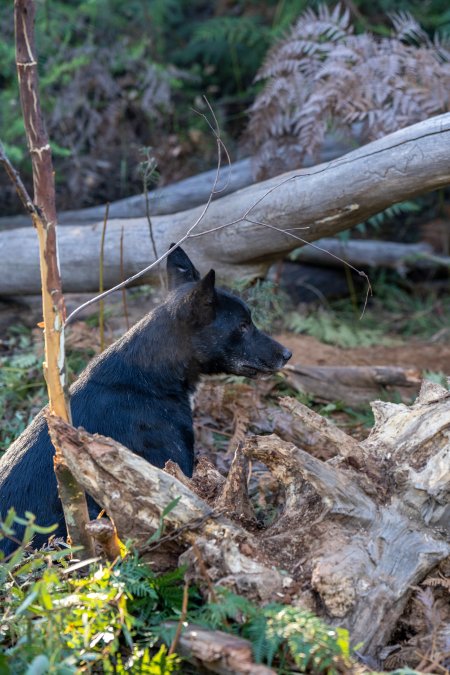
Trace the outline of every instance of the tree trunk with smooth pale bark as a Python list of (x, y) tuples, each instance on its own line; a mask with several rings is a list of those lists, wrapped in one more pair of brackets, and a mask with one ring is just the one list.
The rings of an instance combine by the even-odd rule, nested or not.
[[(405, 128), (325, 164), (284, 174), (214, 201), (192, 235), (183, 245), (189, 255), (194, 253), (201, 269), (215, 268), (222, 281), (251, 280), (265, 275), (270, 264), (301, 244), (300, 238), (308, 242), (333, 235), (358, 223), (393, 204), (450, 184), (450, 163), (448, 157), (450, 142), (450, 114), (444, 114)], [(59, 237), (61, 266), (64, 271), (63, 288), (65, 292), (96, 292), (98, 288), (98, 263), (102, 224), (98, 223), (94, 226), (67, 226), (61, 229)], [(127, 277), (146, 267), (153, 259), (147, 220), (143, 218), (109, 220), (106, 236), (104, 280), (107, 288), (120, 282), (120, 231), (125, 225), (124, 248), (124, 273)], [(33, 294), (39, 291), (39, 275), (36, 261), (37, 247), (31, 232), (19, 229), (0, 233), (0, 264), (4, 272), (0, 281), (0, 295)], [(164, 253), (171, 242), (180, 240), (201, 215), (202, 207), (152, 219), (157, 250)], [(143, 283), (155, 281), (158, 277), (154, 269), (139, 280)]]
[[(195, 207), (206, 202), (215, 179), (216, 169), (213, 169), (149, 191), (150, 215), (152, 216), (174, 213)], [(231, 163), (230, 168), (226, 163), (222, 168), (221, 179), (217, 188), (223, 189), (219, 196), (224, 196), (254, 183), (251, 157)], [(146, 200), (144, 194), (139, 194), (112, 202), (109, 206), (110, 217), (115, 219), (146, 216)], [(102, 205), (59, 212), (58, 221), (60, 225), (71, 224), (85, 224), (90, 225), (103, 218), (107, 204)], [(330, 134), (325, 137), (319, 156), (321, 162), (329, 161), (349, 151), (355, 145), (350, 141), (338, 138), (335, 134)], [(0, 217), (0, 230), (13, 229), (27, 226), (26, 218), (21, 215)], [(311, 161), (305, 162), (305, 166), (311, 165)]]

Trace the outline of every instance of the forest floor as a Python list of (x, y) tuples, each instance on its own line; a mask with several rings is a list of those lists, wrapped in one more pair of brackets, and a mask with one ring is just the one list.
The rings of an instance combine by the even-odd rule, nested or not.
[(421, 371), (446, 372), (450, 377), (450, 335), (448, 343), (432, 343), (413, 338), (395, 345), (375, 345), (368, 347), (344, 348), (323, 343), (311, 336), (283, 332), (275, 337), (293, 352), (291, 362), (306, 365), (315, 365), (360, 366), (389, 365), (417, 369)]
[[(362, 321), (355, 319), (350, 310), (341, 311), (340, 306), (329, 313), (313, 305), (301, 305), (292, 311), (278, 311), (278, 318), (271, 326), (261, 326), (292, 351), (291, 366), (394, 366), (413, 370), (420, 375), (442, 380), (450, 374), (450, 321), (449, 300), (447, 296), (431, 301), (426, 300), (412, 311), (402, 295), (400, 299), (404, 306), (401, 314), (397, 306), (391, 310), (370, 308)], [(5, 449), (22, 430), (45, 401), (40, 365), (43, 353), (42, 331), (37, 326), (41, 314), (40, 297), (24, 298), (25, 304), (7, 303), (0, 304), (0, 409), (5, 421), (0, 437), (0, 450)], [(360, 437), (371, 426), (372, 418), (369, 405), (358, 406), (354, 409), (336, 402), (330, 406), (331, 397), (324, 400), (292, 391), (281, 374), (266, 381), (254, 382), (240, 378), (215, 378), (227, 388), (241, 387), (241, 392), (254, 392), (245, 394), (241, 406), (239, 396), (234, 392), (234, 408), (251, 405), (253, 397), (268, 396), (272, 399), (281, 394), (296, 395), (323, 414), (327, 414), (346, 427), (354, 427), (354, 433)], [(161, 301), (161, 293), (149, 287), (128, 290), (126, 312), (128, 316), (126, 321), (120, 293), (107, 299), (105, 305), (105, 345), (110, 344), (141, 318)], [(66, 335), (69, 371), (71, 381), (100, 349), (99, 311), (95, 304), (76, 322), (68, 328)], [(228, 420), (226, 410), (216, 409), (214, 413), (217, 434), (222, 425), (223, 440), (235, 434), (236, 410), (232, 411)], [(66, 295), (68, 313), (86, 300), (86, 295)], [(223, 444), (215, 438), (206, 444), (211, 450), (216, 446), (223, 449)], [(265, 307), (253, 306), (254, 315), (264, 315)], [(409, 334), (401, 334), (398, 325), (406, 322)], [(264, 290), (255, 304), (265, 301), (267, 294)], [(203, 399), (203, 413), (207, 416), (208, 406)], [(399, 400), (392, 391), (392, 400)], [(414, 334), (415, 324), (418, 328), (423, 327)]]
[[(442, 382), (450, 375), (450, 314), (447, 310), (448, 295), (426, 299), (411, 312), (406, 295), (401, 298), (402, 306), (381, 310), (376, 306), (370, 306), (364, 321), (357, 320), (350, 310), (342, 311), (337, 306), (327, 308), (301, 305), (279, 314), (272, 327), (263, 327), (293, 352), (291, 364), (295, 366), (398, 366)], [(266, 380), (254, 380), (224, 376), (205, 378), (197, 392), (194, 410), (197, 456), (210, 460), (223, 475), (227, 475), (237, 445), (254, 432), (260, 433), (278, 405), (278, 397), (287, 395), (296, 397), (359, 440), (367, 437), (373, 424), (373, 417), (369, 404), (352, 407), (330, 397), (324, 399), (295, 389), (282, 372)], [(42, 378), (42, 330), (36, 325), (40, 319), (40, 298), (26, 299), (26, 305), (6, 304), (0, 308), (0, 416), (3, 421), (0, 433), (0, 451), (6, 449), (46, 401)], [(398, 626), (384, 666), (386, 670), (407, 664), (414, 667), (422, 666), (422, 672), (445, 672), (441, 666), (435, 667), (428, 658), (421, 662), (417, 645), (429, 638), (428, 604), (439, 614), (439, 625), (448, 622), (448, 590), (445, 585), (449, 569), (441, 568), (442, 588), (417, 588)], [(100, 351), (99, 307), (95, 306), (67, 329), (66, 340), (70, 381), (74, 380), (90, 359)], [(283, 504), (283, 490), (263, 464), (253, 462), (248, 478), (249, 492), (257, 519), (254, 535), (262, 537)], [(144, 286), (127, 292), (128, 325), (132, 325), (161, 301), (161, 293)], [(105, 303), (105, 345), (110, 344), (127, 330), (122, 297), (118, 295)], [(266, 550), (267, 555), (297, 578), (297, 568), (307, 549), (301, 539), (274, 551)], [(323, 321), (319, 328), (327, 327), (326, 340), (300, 332), (303, 326), (316, 329), (315, 319)], [(330, 447), (306, 447), (310, 453), (323, 460), (331, 458), (334, 453)], [(302, 603), (314, 612), (314, 596), (309, 588), (302, 589)], [(87, 298), (68, 294), (66, 301), (70, 312)], [(270, 288), (263, 291), (252, 310), (257, 315), (270, 293)], [(399, 394), (394, 390), (387, 393), (388, 400), (399, 401)], [(414, 328), (425, 316), (426, 320), (414, 335)], [(406, 335), (397, 328), (401, 325), (410, 332)], [(338, 344), (332, 344), (334, 334)], [(297, 332), (289, 329), (294, 324)]]

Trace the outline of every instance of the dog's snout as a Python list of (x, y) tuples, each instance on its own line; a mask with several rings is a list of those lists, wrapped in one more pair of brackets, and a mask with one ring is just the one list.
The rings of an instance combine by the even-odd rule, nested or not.
[(289, 349), (285, 348), (284, 347), (282, 354), (283, 359), (286, 363), (292, 357), (292, 353)]

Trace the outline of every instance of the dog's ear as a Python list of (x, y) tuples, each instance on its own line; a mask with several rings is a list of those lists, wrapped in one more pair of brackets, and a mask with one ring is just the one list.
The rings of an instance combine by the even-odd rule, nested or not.
[(215, 272), (212, 268), (189, 292), (182, 300), (177, 309), (177, 319), (198, 327), (206, 326), (214, 320), (216, 312)]
[[(168, 255), (167, 260), (167, 271), (168, 289), (173, 290), (182, 284), (200, 280), (200, 274), (193, 264), (190, 259), (181, 247), (177, 247), (173, 252)], [(172, 243), (170, 246), (171, 249), (176, 244)]]

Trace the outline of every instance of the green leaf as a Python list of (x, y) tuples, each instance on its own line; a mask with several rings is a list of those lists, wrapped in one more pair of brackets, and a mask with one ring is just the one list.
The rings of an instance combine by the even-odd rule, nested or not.
[(37, 600), (38, 596), (38, 590), (34, 590), (30, 592), (30, 593), (25, 599), (15, 612), (15, 617), (17, 617), (24, 613), (28, 608), (31, 605)]
[(50, 663), (48, 657), (42, 654), (35, 657), (25, 672), (25, 675), (43, 675), (49, 671)]
[(170, 512), (174, 510), (180, 501), (181, 500), (181, 496), (179, 496), (175, 498), (163, 509), (161, 516), (163, 518), (165, 518)]

